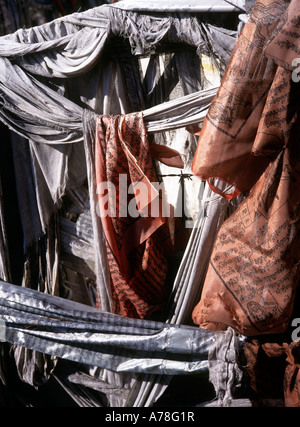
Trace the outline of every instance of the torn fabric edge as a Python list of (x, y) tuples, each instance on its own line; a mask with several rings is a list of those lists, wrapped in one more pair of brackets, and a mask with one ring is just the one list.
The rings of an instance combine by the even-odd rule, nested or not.
[(217, 93), (218, 87), (213, 87), (181, 97), (177, 99), (163, 103), (157, 106), (144, 110), (143, 115), (146, 128), (148, 132), (158, 132), (176, 129), (197, 123), (201, 123), (205, 117), (209, 106)]
[(116, 372), (126, 372), (171, 375), (200, 373), (207, 369), (208, 352), (215, 333), (194, 327), (175, 325), (168, 325), (158, 322), (127, 318), (104, 312), (82, 304), (45, 294), (26, 288), (0, 281), (0, 317), (5, 326), (5, 340), (10, 343), (77, 362), (100, 367)]
[[(114, 36), (121, 36), (129, 41), (133, 55), (149, 55), (164, 36), (171, 44), (182, 42), (194, 47), (199, 54), (212, 55), (224, 62), (228, 60), (235, 43), (236, 32), (229, 31), (200, 23), (194, 17), (188, 20), (171, 17), (160, 18), (155, 16), (145, 19), (137, 14), (105, 5), (80, 13), (76, 13), (29, 30), (19, 30), (14, 33), (0, 38), (0, 103), (3, 107), (0, 112), (0, 119), (11, 129), (32, 141), (53, 144), (60, 144), (82, 142), (82, 108), (57, 91), (52, 89), (38, 80), (41, 76), (47, 79), (77, 77), (89, 72), (100, 57), (109, 39)], [(200, 113), (200, 118), (195, 117), (191, 120), (195, 122), (203, 119), (206, 113), (203, 102), (199, 99), (201, 107), (188, 113), (188, 117)], [(174, 119), (163, 130), (171, 129), (186, 125), (186, 117), (179, 125), (174, 125)], [(182, 38), (183, 27), (188, 29), (187, 34)], [(212, 53), (210, 47), (213, 42), (214, 49)], [(175, 111), (167, 117), (169, 121)]]
[[(153, 394), (153, 392), (151, 391), (152, 396)], [(34, 65), (36, 65), (35, 63)], [(47, 59), (48, 59), (48, 58), (47, 57)], [(79, 134), (79, 136), (80, 136), (80, 135)]]

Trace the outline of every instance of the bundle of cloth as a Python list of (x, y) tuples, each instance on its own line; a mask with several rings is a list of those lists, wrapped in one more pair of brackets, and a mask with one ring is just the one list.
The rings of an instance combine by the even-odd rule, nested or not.
[[(300, 274), (299, 191), (300, 176), (299, 149), (299, 82), (297, 67), (299, 59), (300, 9), (298, 1), (257, 1), (235, 47), (218, 92), (210, 107), (199, 138), (199, 144), (193, 162), (193, 172), (209, 181), (216, 177), (232, 185), (232, 191), (225, 193), (214, 185), (214, 190), (228, 199), (232, 199), (242, 192), (249, 192), (246, 198), (220, 229), (215, 242), (201, 298), (193, 312), (194, 322), (202, 327), (217, 331), (223, 330), (230, 326), (249, 339), (245, 347), (249, 371), (253, 386), (260, 398), (280, 394), (287, 406), (299, 406), (299, 343), (292, 338), (291, 327), (300, 310), (296, 302)], [(261, 376), (261, 363), (266, 369), (274, 366), (274, 359), (286, 365), (281, 383), (281, 395), (275, 385), (272, 374)]]

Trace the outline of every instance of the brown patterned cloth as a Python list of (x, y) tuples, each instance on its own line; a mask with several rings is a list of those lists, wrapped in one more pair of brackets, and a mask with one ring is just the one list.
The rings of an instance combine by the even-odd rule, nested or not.
[(268, 335), (266, 339), (251, 339), (245, 345), (244, 350), (246, 361), (246, 372), (248, 373), (251, 387), (254, 392), (253, 400), (255, 406), (269, 406), (271, 402), (275, 401), (276, 407), (282, 400), (284, 407), (300, 407), (300, 342), (293, 342), (289, 343), (281, 339), (283, 338), (275, 335), (272, 340)]
[[(166, 279), (168, 270), (168, 263), (166, 254), (170, 254), (171, 245), (170, 232), (167, 222), (162, 215), (160, 197), (153, 184), (157, 180), (152, 161), (151, 151), (147, 138), (142, 113), (113, 116), (98, 116), (96, 126), (95, 155), (95, 167), (97, 184), (98, 204), (98, 210), (105, 234), (107, 255), (111, 279), (111, 290), (114, 306), (112, 311), (117, 314), (134, 318), (148, 318), (161, 307), (166, 299), (167, 293)], [(182, 166), (177, 152), (166, 148), (154, 146), (153, 150), (157, 158), (161, 155), (164, 161)], [(152, 210), (157, 202), (160, 209), (155, 217)]]
[[(291, 60), (291, 37), (297, 45), (293, 52), (298, 52), (300, 35), (300, 6), (298, 0), (286, 1), (261, 0), (257, 2), (233, 52), (218, 93), (210, 108), (199, 138), (199, 143), (193, 165), (193, 172), (205, 179), (217, 177), (235, 186), (232, 193), (223, 196), (230, 198), (243, 191), (251, 189), (250, 194), (231, 217), (222, 225), (216, 240), (201, 298), (193, 313), (194, 322), (204, 328), (221, 331), (229, 325), (245, 336), (284, 332), (289, 323), (300, 274), (300, 146), (299, 142), (300, 126), (298, 114), (299, 107), (300, 83), (292, 82), (291, 69), (282, 67), (283, 62)], [(277, 51), (274, 47), (279, 43), (282, 47), (276, 64), (274, 57)]]

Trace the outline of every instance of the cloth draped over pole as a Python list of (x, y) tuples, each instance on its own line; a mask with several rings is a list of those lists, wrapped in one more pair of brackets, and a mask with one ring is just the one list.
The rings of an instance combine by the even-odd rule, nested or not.
[[(166, 280), (168, 265), (166, 254), (172, 249), (171, 236), (166, 220), (162, 215), (162, 209), (159, 192), (154, 186), (157, 180), (152, 162), (151, 149), (149, 145), (141, 112), (120, 116), (99, 116), (92, 128), (97, 129), (93, 139), (88, 138), (86, 143), (92, 142), (93, 146), (87, 148), (89, 153), (94, 153), (94, 159), (88, 159), (88, 163), (93, 162), (95, 166), (95, 174), (98, 199), (97, 207), (105, 237), (105, 244), (111, 280), (111, 284), (106, 284), (106, 293), (110, 293), (111, 312), (130, 317), (147, 318), (160, 308), (167, 295)], [(168, 153), (175, 157), (175, 151), (169, 149)], [(163, 149), (165, 153), (168, 148), (158, 145), (157, 148)], [(100, 308), (102, 307), (100, 295)]]
[(129, 372), (172, 375), (178, 372), (187, 373), (197, 373), (206, 369), (208, 350), (213, 338), (214, 333), (210, 331), (201, 331), (196, 327), (173, 325), (151, 321), (143, 321), (109, 313), (71, 301), (13, 285), (6, 282), (0, 282), (1, 306), (1, 318), (5, 323), (1, 322), (1, 339), (56, 356), (66, 359), (97, 366), (119, 372)]
[[(101, 291), (101, 303), (106, 311), (110, 311), (109, 272), (105, 249), (104, 229), (96, 209), (97, 203), (95, 159), (94, 146), (89, 143), (90, 133), (87, 129), (93, 122), (95, 116), (118, 116), (141, 112), (147, 133), (166, 132), (203, 121), (208, 107), (216, 93), (216, 88), (205, 88), (205, 80), (201, 61), (202, 55), (208, 55), (221, 70), (225, 67), (235, 43), (236, 32), (223, 29), (200, 21), (194, 16), (177, 13), (158, 16), (149, 14), (144, 15), (114, 7), (104, 6), (81, 13), (77, 13), (28, 30), (21, 29), (0, 39), (0, 120), (17, 134), (13, 143), (13, 151), (16, 170), (25, 171), (25, 163), (32, 168), (29, 174), (16, 176), (20, 186), (19, 199), (24, 236), (24, 246), (30, 255), (27, 260), (23, 282), (24, 287), (34, 287), (44, 293), (59, 296), (61, 292), (58, 235), (63, 235), (60, 227), (68, 221), (58, 217), (58, 210), (64, 207), (63, 200), (66, 195), (79, 204), (80, 212), (77, 224), (68, 224), (69, 228), (80, 230), (79, 240), (81, 247), (95, 246), (94, 272)], [(186, 251), (183, 262), (174, 283), (170, 301), (172, 309), (165, 319), (167, 323), (178, 323), (190, 317), (192, 307), (182, 296), (187, 289), (192, 295), (199, 293), (199, 275), (203, 279), (207, 266), (207, 257), (198, 266), (197, 273), (187, 277), (186, 271), (191, 271), (205, 252), (204, 248), (212, 247), (216, 232), (226, 215), (229, 202), (216, 195), (211, 202), (211, 190), (206, 188), (203, 203), (189, 245), (193, 252)], [(112, 388), (132, 389), (131, 398), (109, 395), (111, 406), (149, 406), (162, 394), (171, 378), (162, 376), (168, 371), (150, 370), (138, 378), (104, 370), (100, 375)], [(166, 46), (163, 74), (158, 74), (160, 63), (154, 53)], [(23, 334), (11, 332), (11, 342), (22, 347)], [(39, 253), (39, 274), (33, 274), (34, 254)], [(26, 358), (15, 349), (15, 354), (19, 361), (18, 368), (22, 377), (22, 364)], [(149, 56), (149, 62), (143, 75), (140, 56)], [(89, 235), (80, 224), (88, 219), (92, 231)], [(170, 47), (175, 45), (185, 48), (169, 55)], [(38, 226), (33, 235), (29, 222), (33, 219)], [(32, 383), (35, 383), (35, 360), (33, 356)], [(172, 92), (179, 82), (181, 96)], [(29, 188), (34, 188), (35, 199), (30, 198)], [(53, 356), (44, 371), (53, 367)], [(38, 284), (33, 285), (33, 277), (39, 277)], [(33, 346), (31, 352), (45, 351)], [(137, 368), (131, 365), (127, 372), (134, 372)], [(200, 335), (207, 336), (207, 331), (199, 331)], [(96, 128), (91, 131), (95, 139)], [(30, 199), (30, 206), (25, 202)]]
[(183, 12), (187, 12), (191, 13), (196, 12), (224, 12), (245, 11), (245, 2), (242, 0), (235, 0), (231, 1), (221, 0), (190, 0), (184, 5), (182, 5), (180, 0), (169, 2), (170, 1), (160, 2), (156, 0), (151, 2), (151, 4), (146, 0), (131, 0), (129, 1), (123, 1), (119, 2), (117, 6), (125, 10), (143, 11), (144, 12), (149, 11), (153, 12), (154, 11), (168, 13), (175, 12), (179, 10)]

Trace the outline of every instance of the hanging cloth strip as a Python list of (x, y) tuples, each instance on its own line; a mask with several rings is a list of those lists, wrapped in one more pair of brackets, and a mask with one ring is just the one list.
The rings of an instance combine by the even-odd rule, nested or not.
[(0, 340), (23, 346), (27, 348), (76, 362), (108, 369), (115, 372), (128, 372), (171, 375), (194, 373), (200, 373), (207, 369), (207, 360), (209, 347), (213, 341), (213, 332), (187, 326), (168, 325), (158, 322), (126, 318), (109, 313), (103, 312), (95, 308), (0, 281)]
[(143, 11), (154, 12), (152, 11), (163, 12), (168, 12), (168, 13), (180, 11), (193, 13), (194, 12), (231, 12), (244, 11), (245, 3), (243, 0), (223, 1), (225, 0), (190, 0), (183, 5), (180, 0), (173, 1), (167, 0), (159, 1), (155, 0), (150, 3), (146, 0), (129, 0), (117, 2), (116, 7), (126, 10)]
[[(298, 284), (300, 271), (300, 238), (299, 196), (300, 172), (299, 131), (300, 127), (298, 111), (299, 85), (292, 82), (291, 71), (276, 64), (267, 54), (272, 42), (281, 38), (288, 32), (295, 42), (295, 56), (299, 50), (299, 5), (297, 1), (290, 2), (265, 0), (257, 2), (237, 44), (218, 93), (210, 108), (199, 139), (198, 151), (194, 159), (193, 169), (196, 174), (206, 178), (217, 176), (235, 185), (237, 192), (248, 190), (255, 184), (246, 199), (220, 229), (214, 248), (200, 301), (193, 313), (194, 321), (202, 327), (218, 330), (231, 326), (244, 335), (252, 335), (283, 332), (288, 325), (293, 308), (295, 293)], [(285, 39), (286, 51), (290, 53), (290, 39)], [(235, 195), (227, 193), (226, 198)]]
[[(82, 109), (62, 95), (61, 91), (56, 92), (52, 90), (56, 83), (47, 86), (47, 78), (76, 76), (86, 73), (94, 64), (101, 65), (98, 60), (107, 39), (107, 33), (111, 34), (109, 26), (111, 22), (120, 23), (123, 37), (129, 37), (132, 49), (137, 55), (149, 52), (162, 37), (175, 35), (176, 44), (183, 35), (188, 44), (197, 47), (199, 53), (207, 53), (208, 40), (214, 39), (213, 47), (219, 50), (221, 57), (226, 59), (235, 41), (235, 34), (197, 23), (196, 19), (182, 21), (177, 26), (177, 20), (170, 19), (170, 15), (164, 19), (144, 19), (129, 13), (122, 14), (116, 9), (113, 14), (114, 19), (110, 16), (109, 8), (99, 8), (85, 14), (76, 14), (66, 19), (57, 20), (52, 24), (28, 30), (23, 30), (1, 41), (2, 66), (1, 81), (1, 113), (3, 121), (16, 131), (36, 142), (55, 144), (70, 144), (83, 141), (82, 116)], [(207, 100), (206, 105), (201, 93), (195, 94), (194, 105), (191, 110), (188, 98), (180, 100), (186, 113), (182, 122), (183, 113), (182, 109), (175, 119), (176, 109), (168, 110), (163, 118), (165, 129), (184, 126), (190, 122), (202, 122), (211, 99)], [(161, 388), (160, 378), (144, 383), (149, 391), (142, 394), (149, 400), (154, 399), (154, 392), (149, 386), (152, 381)], [(35, 79), (33, 75), (44, 76), (43, 83)], [(150, 130), (146, 118), (146, 129)], [(190, 29), (192, 34), (185, 35)], [(151, 33), (147, 28), (151, 25)], [(192, 21), (192, 26), (186, 23)], [(152, 31), (155, 25), (156, 31)]]
[[(166, 255), (172, 248), (171, 237), (168, 223), (162, 215), (161, 195), (155, 185), (157, 178), (153, 167), (151, 150), (156, 158), (163, 157), (164, 162), (183, 167), (180, 156), (176, 151), (164, 146), (155, 145), (149, 146), (142, 113), (135, 113), (118, 116), (97, 116), (90, 112), (85, 117), (87, 165), (94, 169), (88, 172), (91, 193), (91, 205), (95, 216), (101, 219), (94, 218), (97, 230), (101, 227), (98, 236), (100, 240), (103, 229), (106, 252), (102, 257), (107, 259), (110, 279), (105, 281), (110, 301), (110, 311), (129, 317), (148, 318), (153, 311), (157, 311), (167, 297), (166, 280), (168, 266)], [(102, 307), (101, 294), (100, 290), (100, 307)], [(99, 250), (103, 246), (99, 243)]]
[[(119, 116), (101, 116), (97, 118), (96, 124), (95, 147), (95, 167), (99, 214), (102, 222), (105, 238), (108, 263), (110, 272), (112, 300), (114, 304), (112, 312), (130, 317), (147, 318), (160, 307), (166, 297), (165, 281), (168, 269), (166, 254), (170, 249), (170, 233), (161, 214), (160, 195), (153, 185), (157, 180), (154, 170), (149, 146), (143, 121), (142, 112)], [(155, 217), (152, 212), (155, 204), (158, 209)], [(160, 147), (166, 151), (168, 147)]]

